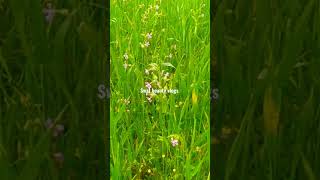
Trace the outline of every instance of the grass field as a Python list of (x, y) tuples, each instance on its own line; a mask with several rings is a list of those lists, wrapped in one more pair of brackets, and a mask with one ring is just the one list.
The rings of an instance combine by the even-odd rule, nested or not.
[(107, 116), (108, 109), (101, 100), (97, 98), (97, 86), (106, 81), (105, 71), (107, 64), (104, 48), (104, 18), (105, 6), (94, 0), (65, 1), (59, 0), (52, 1), (51, 10), (48, 3), (37, 0), (28, 1), (24, 0), (14, 0), (6, 1), (0, 0), (0, 136), (0, 180), (32, 180), (39, 179), (43, 180), (72, 179), (104, 179), (106, 175), (106, 151), (104, 120)]
[(213, 41), (214, 45), (213, 54), (214, 85), (219, 88), (219, 99), (214, 105), (214, 129), (215, 135), (212, 140), (214, 144), (214, 153), (212, 165), (215, 171), (213, 175), (214, 179), (236, 180), (313, 180), (320, 179), (320, 97), (320, 1), (314, 0), (286, 0), (282, 1), (272, 0), (226, 0), (214, 2)]
[[(97, 0), (73, 0), (67, 1), (53, 0), (50, 8), (49, 3), (39, 0), (0, 0), (0, 180), (10, 180), (105, 179), (106, 173), (111, 173), (111, 179), (187, 179), (262, 180), (320, 180), (320, 25), (320, 2), (316, 0), (221, 0), (213, 1), (211, 29), (213, 33), (211, 40), (214, 48), (210, 49), (210, 28), (209, 0), (150, 0), (111, 0), (110, 35), (110, 66), (106, 57), (105, 42), (106, 5)], [(99, 84), (106, 85), (109, 78), (111, 91), (110, 110), (107, 103), (97, 97)], [(210, 69), (214, 72), (213, 87), (219, 89), (219, 99), (214, 101), (212, 117), (210, 115)], [(110, 172), (106, 165), (107, 137), (110, 133)], [(213, 144), (213, 156), (210, 164), (210, 144)], [(108, 67), (111, 71), (110, 77), (106, 76)], [(160, 91), (149, 94), (148, 89)], [(214, 136), (210, 136), (210, 128), (213, 128)], [(209, 173), (210, 166), (214, 169), (213, 174)], [(210, 124), (210, 117), (214, 119), (214, 123)], [(165, 94), (162, 90), (172, 90)], [(213, 56), (210, 63), (210, 50)]]
[[(210, 158), (210, 37), (209, 0), (186, 1), (182, 0), (170, 1), (165, 0), (159, 1), (134, 0), (128, 1), (119, 1), (111, 0), (111, 13), (110, 17), (111, 25), (111, 39), (110, 43), (111, 57), (111, 105), (110, 109), (111, 115), (110, 127), (111, 131), (111, 179), (210, 179)], [(153, 92), (152, 90), (158, 89), (173, 90), (168, 93), (161, 93)], [(145, 92), (149, 87), (151, 92)]]

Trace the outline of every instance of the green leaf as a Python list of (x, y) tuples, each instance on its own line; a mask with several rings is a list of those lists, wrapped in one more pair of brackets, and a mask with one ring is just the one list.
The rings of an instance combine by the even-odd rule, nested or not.
[(23, 169), (21, 173), (20, 172), (18, 180), (19, 179), (28, 180), (32, 180), (37, 179), (37, 177), (39, 173), (41, 167), (41, 163), (42, 163), (46, 155), (44, 152), (49, 152), (49, 136), (50, 134), (48, 133), (40, 139), (38, 143), (31, 151), (30, 155), (27, 160), (26, 164), (25, 164)]

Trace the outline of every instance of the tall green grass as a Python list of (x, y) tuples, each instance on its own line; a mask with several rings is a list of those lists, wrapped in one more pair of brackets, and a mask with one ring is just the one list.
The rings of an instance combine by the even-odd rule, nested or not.
[[(58, 10), (51, 24), (47, 23), (42, 12), (45, 2), (38, 0), (29, 1), (23, 0), (12, 0), (8, 1), (0, 1), (1, 24), (0, 29), (0, 159), (0, 180), (17, 179), (31, 180), (38, 179), (103, 179), (106, 173), (105, 166), (104, 125), (104, 114), (107, 110), (101, 101), (96, 97), (98, 85), (106, 80), (104, 75), (107, 63), (104, 54), (104, 26), (103, 14), (106, 9), (96, 1), (92, 0), (74, 1), (53, 1), (54, 8)], [(52, 137), (52, 132), (44, 126), (49, 117), (57, 124), (65, 126), (64, 132), (56, 138)], [(64, 156), (64, 160), (53, 157), (55, 153), (60, 153)]]
[[(111, 114), (110, 122), (111, 136), (111, 179), (207, 179), (211, 176), (209, 172), (210, 120), (210, 67), (210, 56), (209, 1), (200, 0), (192, 1), (147, 1), (143, 0), (123, 1), (112, 0), (110, 5), (111, 37), (110, 47), (111, 51), (111, 90), (112, 94), (110, 110)], [(145, 83), (150, 82), (154, 89), (176, 89), (180, 92), (176, 94), (165, 94), (147, 95), (140, 92), (141, 88), (146, 89)], [(178, 141), (178, 145), (173, 147), (171, 140)], [(147, 40), (150, 45), (146, 45)]]
[(213, 25), (214, 58), (215, 83), (220, 90), (220, 97), (215, 106), (214, 114), (215, 122), (214, 150), (213, 165), (215, 170), (214, 179), (266, 179), (271, 180), (288, 179), (292, 180), (299, 179), (320, 179), (319, 171), (320, 131), (319, 115), (320, 111), (319, 95), (320, 89), (320, 55), (320, 5), (319, 1), (311, 0), (304, 1), (294, 0), (277, 1), (273, 0), (228, 0), (224, 1), (216, 1)]

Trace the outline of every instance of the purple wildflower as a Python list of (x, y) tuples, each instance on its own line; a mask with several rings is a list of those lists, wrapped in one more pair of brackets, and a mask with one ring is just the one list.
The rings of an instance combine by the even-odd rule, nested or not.
[(46, 125), (44, 126), (48, 129), (51, 129), (53, 127), (53, 123), (51, 118), (48, 118), (44, 125)]
[(56, 124), (56, 125), (54, 124), (51, 118), (48, 118), (44, 125), (45, 126), (47, 130), (52, 130), (52, 133), (53, 137), (57, 137), (61, 135), (62, 133), (63, 135), (64, 129), (64, 125), (60, 124)]
[(43, 9), (43, 11), (45, 18), (48, 23), (52, 23), (53, 19), (55, 15), (55, 8), (54, 10), (51, 3), (47, 3), (46, 8)]
[(150, 90), (152, 87), (151, 83), (147, 82), (145, 82), (145, 86)]
[(177, 146), (178, 144), (178, 140), (176, 139), (171, 138), (171, 143), (173, 147)]
[(58, 137), (59, 135), (63, 134), (64, 130), (64, 126), (61, 124), (57, 124), (54, 129), (53, 134), (54, 137)]

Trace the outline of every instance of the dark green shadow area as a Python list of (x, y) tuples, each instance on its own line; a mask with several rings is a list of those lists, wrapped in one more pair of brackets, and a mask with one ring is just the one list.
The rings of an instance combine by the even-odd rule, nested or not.
[(290, 180), (303, 179), (319, 179), (320, 158), (319, 154), (320, 150), (320, 105), (319, 101), (320, 95), (320, 2), (315, 0), (302, 1), (298, 0), (226, 0), (214, 2), (213, 17), (213, 58), (214, 84), (219, 90), (219, 100), (213, 105), (214, 129), (214, 135), (211, 139), (213, 146), (213, 154), (211, 164), (214, 168), (213, 179), (243, 179), (247, 180), (262, 179)]
[(106, 175), (106, 153), (107, 145), (105, 139), (106, 129), (105, 124), (108, 113), (106, 100), (98, 99), (98, 85), (107, 83), (106, 73), (107, 69), (107, 58), (105, 50), (105, 16), (106, 8), (102, 1), (93, 0), (69, 1), (53, 0), (51, 9), (46, 1), (35, 0), (31, 1), (23, 0), (11, 0), (9, 1), (0, 1), (0, 142), (0, 179), (4, 180), (11, 179), (22, 179), (26, 180), (43, 179), (104, 179)]

